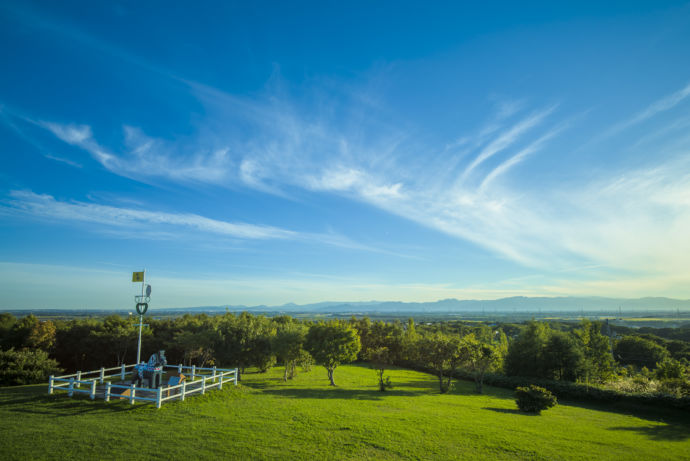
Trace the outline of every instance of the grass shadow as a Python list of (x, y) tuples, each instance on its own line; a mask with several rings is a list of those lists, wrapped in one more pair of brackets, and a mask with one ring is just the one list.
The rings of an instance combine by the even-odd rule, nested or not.
[(485, 407), (481, 409), (492, 411), (497, 413), (512, 414), (526, 416), (539, 416), (539, 414), (535, 413), (533, 413), (523, 412), (517, 409), (498, 408), (492, 407)]
[[(74, 400), (65, 397), (65, 400), (60, 402), (56, 401), (51, 402), (47, 405), (12, 408), (7, 411), (14, 413), (34, 414), (57, 417), (78, 416), (96, 413), (106, 413), (130, 411), (136, 409), (129, 406), (108, 404), (101, 401), (101, 405), (90, 405), (82, 399)], [(36, 404), (42, 401), (36, 400)]]
[[(638, 418), (649, 421), (675, 424), (685, 428), (690, 434), (690, 422), (687, 410), (676, 408), (659, 407), (653, 405), (622, 401), (600, 401), (576, 400), (568, 398), (558, 398), (558, 404), (590, 410), (614, 413)], [(514, 391), (510, 389), (493, 386), (484, 384), (484, 394), (472, 394), (477, 396), (485, 395), (504, 400), (515, 400)], [(454, 381), (457, 386), (451, 391), (457, 395), (470, 395), (470, 389), (471, 380), (459, 379)]]
[(58, 391), (53, 395), (48, 395), (44, 387), (30, 386), (7, 387), (0, 390), (0, 407), (6, 407), (6, 411), (16, 413), (38, 414), (57, 417), (74, 416), (99, 412), (109, 413), (114, 412), (130, 411), (136, 408), (117, 401), (108, 403), (100, 399), (92, 401), (86, 395), (76, 395), (70, 398), (65, 392)]
[(652, 422), (671, 423), (684, 428), (684, 430), (690, 433), (690, 418), (688, 418), (688, 411), (680, 409), (661, 407), (656, 407), (652, 405), (648, 405), (629, 402), (613, 401), (615, 402), (596, 402), (578, 401), (567, 399), (559, 399), (558, 403), (564, 405), (581, 408), (589, 410), (607, 412), (630, 416)]
[(276, 389), (265, 389), (261, 393), (289, 398), (310, 399), (322, 399), (367, 400), (373, 401), (378, 400), (393, 396), (399, 396), (412, 397), (418, 395), (427, 395), (427, 392), (419, 391), (420, 392), (391, 389), (384, 392), (374, 389), (347, 389), (335, 387), (336, 388), (316, 389), (292, 388), (285, 387)]
[(623, 431), (636, 432), (649, 438), (656, 441), (684, 441), (690, 439), (690, 431), (687, 425), (676, 425), (667, 424), (663, 425), (634, 427), (615, 427), (608, 429), (614, 431)]

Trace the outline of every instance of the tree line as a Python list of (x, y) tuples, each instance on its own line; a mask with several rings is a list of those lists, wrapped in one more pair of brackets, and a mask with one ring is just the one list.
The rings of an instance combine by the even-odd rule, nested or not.
[[(523, 324), (488, 324), (453, 321), (419, 325), (410, 318), (406, 323), (373, 321), (366, 317), (325, 321), (300, 320), (287, 316), (266, 317), (245, 313), (210, 316), (203, 314), (160, 319), (147, 318), (142, 338), (142, 360), (146, 360), (148, 354), (164, 349), (170, 363), (203, 366), (237, 366), (241, 377), (249, 367), (263, 372), (278, 364), (284, 368), (283, 379), (293, 379), (299, 368), (308, 370), (315, 364), (324, 367), (329, 384), (336, 385), (336, 369), (340, 364), (358, 361), (367, 363), (374, 371), (379, 390), (384, 391), (394, 385), (385, 373), (392, 365), (426, 370), (437, 375), (440, 393), (448, 393), (459, 370), (474, 379), (477, 392), (481, 393), (485, 375), (492, 373), (572, 382), (605, 383), (630, 375), (673, 381), (683, 390), (688, 364), (684, 349), (676, 347), (675, 354), (648, 336), (629, 335), (613, 340), (603, 333), (602, 323), (585, 320), (574, 326), (533, 321)], [(39, 381), (61, 369), (66, 371), (89, 370), (135, 362), (138, 331), (134, 319), (113, 315), (101, 319), (41, 320), (32, 315), (20, 318), (4, 312), (0, 317), (0, 384), (13, 384)]]

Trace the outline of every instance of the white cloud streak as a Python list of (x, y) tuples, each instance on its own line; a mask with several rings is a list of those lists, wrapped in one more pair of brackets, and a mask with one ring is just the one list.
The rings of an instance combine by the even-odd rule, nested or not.
[(660, 113), (671, 109), (686, 99), (690, 94), (690, 82), (684, 88), (652, 104), (644, 110), (635, 116), (624, 125), (627, 127), (639, 123), (652, 117)]
[(10, 199), (0, 206), (0, 215), (20, 215), (69, 223), (89, 223), (101, 225), (97, 232), (116, 237), (158, 240), (163, 239), (189, 239), (189, 230), (233, 239), (250, 240), (282, 240), (337, 247), (370, 252), (389, 254), (400, 257), (407, 256), (359, 243), (337, 233), (300, 232), (276, 227), (218, 220), (190, 213), (174, 213), (143, 210), (74, 201), (68, 202), (60, 201), (49, 195), (17, 190), (10, 192)]
[[(554, 107), (538, 110), (507, 125), (508, 119), (497, 117), (487, 128), (438, 149), (418, 143), (414, 133), (381, 120), (374, 109), (362, 108), (356, 121), (295, 107), (288, 101), (269, 93), (265, 99), (242, 99), (189, 81), (190, 89), (207, 108), (208, 119), (204, 130), (181, 146), (146, 136), (140, 128), (124, 127), (125, 154), (114, 154), (97, 143), (89, 126), (48, 123), (41, 125), (63, 141), (89, 151), (95, 159), (115, 173), (144, 179), (158, 177), (173, 181), (195, 181), (233, 187), (247, 187), (278, 195), (291, 188), (338, 194), (359, 200), (444, 233), (475, 243), (509, 259), (531, 267), (554, 270), (574, 265), (600, 265), (633, 272), (688, 273), (679, 255), (690, 253), (687, 236), (690, 231), (688, 162), (662, 164), (650, 162), (651, 168), (612, 172), (594, 179), (583, 178), (575, 185), (552, 185), (549, 191), (513, 190), (505, 181), (512, 168), (542, 152), (550, 148), (564, 126), (553, 123)], [(650, 106), (627, 123), (642, 123), (678, 105), (690, 94), (690, 85)], [(338, 112), (338, 105), (321, 102), (320, 106)], [(509, 112), (512, 118), (519, 114), (517, 107)]]
[(652, 103), (645, 109), (635, 115), (631, 118), (620, 123), (614, 125), (602, 134), (601, 139), (615, 135), (633, 126), (652, 118), (661, 113), (672, 109), (685, 100), (690, 94), (690, 82), (685, 87), (675, 92)]
[(563, 130), (561, 128), (557, 128), (549, 131), (511, 157), (504, 161), (490, 172), (484, 179), (479, 187), (479, 191), (482, 192), (486, 191), (490, 184), (500, 176), (506, 174), (511, 168), (525, 160), (528, 156), (537, 152), (542, 148), (546, 142), (554, 137)]
[(547, 115), (553, 111), (553, 108), (534, 114), (516, 124), (489, 143), (467, 167), (461, 176), (460, 181), (464, 182), (472, 172), (476, 168), (482, 163), (507, 148), (515, 142), (526, 132), (540, 123)]
[(243, 223), (232, 223), (208, 218), (194, 214), (182, 214), (140, 210), (80, 202), (62, 202), (49, 195), (35, 193), (28, 191), (11, 191), (8, 203), (5, 208), (5, 212), (20, 212), (31, 216), (54, 219), (61, 221), (74, 221), (100, 224), (120, 228), (145, 225), (165, 225), (174, 226), (241, 239), (294, 239), (302, 237), (299, 233), (275, 227), (254, 225)]

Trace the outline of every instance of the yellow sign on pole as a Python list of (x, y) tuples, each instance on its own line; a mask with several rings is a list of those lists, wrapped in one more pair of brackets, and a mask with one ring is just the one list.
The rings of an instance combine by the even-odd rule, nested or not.
[(133, 272), (132, 277), (132, 282), (143, 282), (144, 280), (144, 272)]

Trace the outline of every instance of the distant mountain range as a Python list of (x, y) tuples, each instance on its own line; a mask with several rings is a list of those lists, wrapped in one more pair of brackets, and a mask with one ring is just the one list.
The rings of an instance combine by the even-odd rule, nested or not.
[[(685, 313), (690, 311), (690, 300), (681, 300), (662, 297), (652, 297), (633, 299), (594, 297), (510, 297), (493, 300), (469, 300), (447, 299), (431, 302), (372, 301), (358, 302), (323, 302), (301, 305), (290, 303), (275, 306), (261, 305), (254, 306), (236, 305), (206, 306), (171, 308), (153, 306), (148, 315), (178, 315), (186, 313), (204, 313), (215, 314), (227, 311), (274, 314), (349, 315), (379, 314), (395, 316), (415, 314), (434, 314), (447, 315), (464, 314), (491, 315), (495, 313), (506, 314), (519, 314), (559, 312), (582, 313), (595, 313), (610, 315), (624, 314), (633, 312), (671, 312), (680, 311)], [(9, 311), (22, 315), (33, 312), (45, 315), (53, 314), (74, 316), (120, 314), (128, 315), (134, 309), (10, 309)]]
[(431, 302), (370, 301), (364, 302), (324, 302), (300, 305), (292, 303), (275, 306), (260, 305), (256, 306), (233, 305), (223, 306), (211, 306), (188, 308), (180, 308), (181, 310), (213, 312), (229, 310), (229, 311), (268, 312), (327, 314), (332, 313), (342, 314), (379, 313), (385, 314), (416, 313), (439, 313), (474, 312), (478, 313), (507, 312), (548, 312), (607, 311), (611, 312), (626, 311), (657, 311), (690, 310), (690, 300), (680, 300), (662, 297), (652, 297), (633, 299), (594, 297), (509, 297), (495, 300), (469, 300), (447, 299)]

